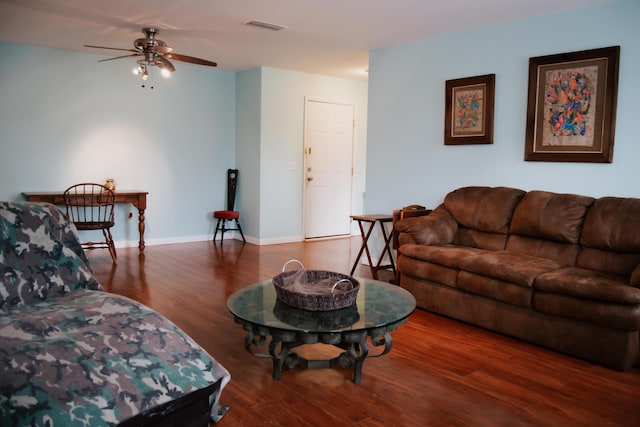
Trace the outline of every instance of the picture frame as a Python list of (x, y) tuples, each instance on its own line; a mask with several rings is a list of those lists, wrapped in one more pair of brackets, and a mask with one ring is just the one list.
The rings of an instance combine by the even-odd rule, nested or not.
[(493, 144), (495, 84), (495, 73), (486, 75), (448, 80), (445, 84), (445, 106), (444, 145), (481, 144)]
[(525, 161), (612, 163), (613, 157), (620, 49), (619, 45), (602, 48), (529, 58), (529, 71), (525, 155)]

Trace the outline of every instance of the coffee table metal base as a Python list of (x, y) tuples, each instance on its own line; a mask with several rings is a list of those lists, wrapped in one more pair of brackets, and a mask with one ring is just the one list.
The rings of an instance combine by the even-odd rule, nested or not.
[[(242, 323), (247, 333), (245, 340), (245, 349), (255, 356), (263, 358), (271, 358), (273, 363), (273, 372), (272, 377), (276, 382), (280, 380), (283, 367), (291, 369), (297, 367), (314, 369), (339, 367), (346, 368), (353, 367), (353, 383), (360, 383), (362, 375), (362, 368), (364, 361), (367, 357), (379, 357), (390, 352), (392, 345), (391, 332), (406, 321), (406, 319), (378, 328), (362, 331), (345, 331), (333, 333), (314, 333), (287, 331), (260, 326), (236, 318), (237, 323)], [(321, 343), (332, 345), (346, 351), (331, 359), (310, 360), (300, 356), (292, 350), (301, 345)], [(382, 347), (381, 351), (375, 354), (369, 354), (369, 342), (375, 347)], [(268, 353), (258, 352), (268, 346)]]

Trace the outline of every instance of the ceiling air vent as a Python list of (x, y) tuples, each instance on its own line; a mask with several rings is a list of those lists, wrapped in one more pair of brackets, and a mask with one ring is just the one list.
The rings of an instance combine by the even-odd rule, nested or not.
[(252, 20), (246, 23), (246, 25), (248, 25), (263, 28), (272, 30), (277, 31), (282, 30), (288, 28), (285, 26), (281, 25), (262, 21), (256, 20)]

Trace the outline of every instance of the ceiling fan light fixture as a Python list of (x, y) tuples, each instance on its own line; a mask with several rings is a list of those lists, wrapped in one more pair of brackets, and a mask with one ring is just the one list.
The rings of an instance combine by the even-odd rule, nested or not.
[(163, 41), (155, 38), (159, 31), (154, 28), (143, 28), (143, 33), (147, 37), (136, 39), (134, 43), (134, 48), (129, 49), (94, 45), (83, 45), (86, 47), (122, 51), (129, 52), (129, 54), (101, 60), (97, 61), (100, 62), (117, 59), (135, 57), (143, 57), (135, 62), (138, 63), (132, 71), (134, 75), (138, 76), (146, 81), (149, 77), (149, 67), (158, 67), (163, 77), (170, 77), (171, 73), (175, 71), (175, 68), (169, 59), (200, 65), (216, 67), (217, 63), (203, 59), (175, 53), (172, 53), (172, 48)]
[(143, 69), (141, 65), (137, 65), (132, 71), (134, 75), (141, 75), (143, 73)]
[(281, 25), (258, 20), (252, 20), (247, 22), (246, 21), (246, 25), (253, 26), (266, 29), (277, 31), (282, 30), (288, 28), (285, 26)]

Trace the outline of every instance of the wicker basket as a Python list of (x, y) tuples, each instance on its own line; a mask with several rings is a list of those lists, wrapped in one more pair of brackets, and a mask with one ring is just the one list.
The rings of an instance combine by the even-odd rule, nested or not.
[[(291, 306), (301, 309), (313, 311), (326, 311), (342, 309), (355, 304), (360, 285), (358, 281), (352, 277), (344, 274), (321, 270), (306, 270), (298, 260), (291, 260), (284, 264), (282, 273), (275, 276), (272, 280), (275, 288), (277, 299)], [(303, 269), (295, 271), (284, 271), (289, 262), (297, 262)]]
[(274, 315), (278, 320), (298, 328), (312, 331), (317, 330), (337, 330), (349, 327), (358, 321), (360, 317), (358, 311), (357, 306), (354, 304), (348, 307), (336, 310), (326, 311), (311, 311), (297, 308), (283, 302), (284, 301), (277, 300), (273, 310)]

